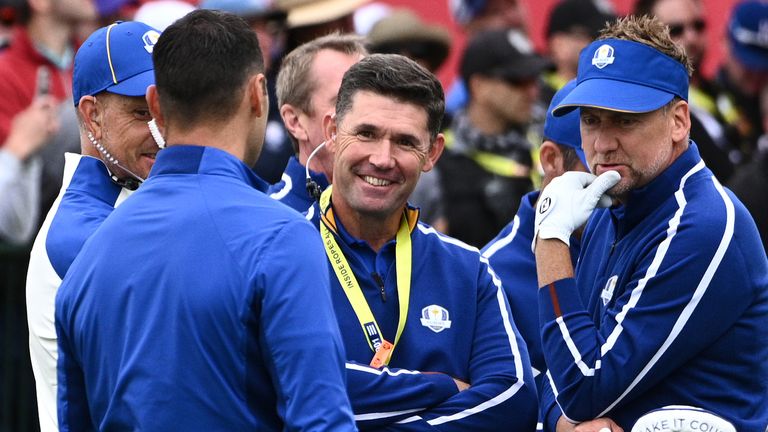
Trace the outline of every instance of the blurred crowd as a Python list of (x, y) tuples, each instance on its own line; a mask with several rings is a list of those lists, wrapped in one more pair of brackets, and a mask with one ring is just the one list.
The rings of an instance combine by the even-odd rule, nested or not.
[[(200, 8), (225, 10), (243, 17), (254, 29), (265, 54), (270, 110), (262, 156), (253, 168), (267, 182), (278, 183), (289, 159), (298, 150), (281, 116), (276, 84), (283, 58), (301, 44), (332, 32), (364, 35), (370, 52), (397, 53), (410, 57), (434, 73), (444, 66), (452, 47), (451, 26), (459, 26), (468, 40), (452, 82), (446, 86), (446, 114), (442, 126), (446, 134), (446, 150), (435, 169), (423, 175), (410, 201), (421, 209), (422, 219), (441, 231), (479, 248), (489, 243), (513, 218), (523, 196), (541, 186), (539, 155), (546, 109), (555, 93), (576, 76), (579, 54), (617, 14), (608, 0), (562, 0), (553, 4), (546, 21), (545, 50), (534, 49), (524, 16), (525, 0), (446, 0), (454, 23), (430, 22), (413, 10), (384, 2), (351, 0), (0, 0), (0, 246), (25, 254), (61, 187), (65, 152), (80, 153), (82, 145), (72, 101), (73, 57), (80, 43), (95, 29), (117, 20), (141, 21), (160, 31), (190, 11)], [(737, 3), (729, 16), (723, 60), (714, 77), (701, 73), (707, 50), (705, 35), (708, 17), (700, 0), (636, 0), (633, 13), (654, 15), (667, 25), (673, 39), (684, 46), (694, 70), (689, 91), (692, 124), (691, 135), (707, 165), (722, 184), (730, 188), (743, 201), (758, 225), (764, 246), (768, 249), (768, 44), (768, 3), (752, 0)], [(14, 278), (0, 274), (0, 286), (5, 287)], [(4, 268), (2, 270), (24, 275), (27, 268)]]

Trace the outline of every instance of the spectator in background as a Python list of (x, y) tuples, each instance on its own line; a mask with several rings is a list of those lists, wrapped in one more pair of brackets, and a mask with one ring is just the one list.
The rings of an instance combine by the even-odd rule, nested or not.
[(276, 0), (279, 7), (287, 12), (287, 24), (288, 28), (286, 46), (287, 53), (302, 44), (334, 32), (343, 33), (355, 33), (354, 12), (360, 7), (371, 0)]
[(639, 0), (635, 5), (634, 13), (638, 16), (645, 15), (655, 16), (669, 28), (670, 35), (674, 41), (684, 48), (690, 59), (693, 67), (693, 73), (690, 80), (689, 97), (691, 112), (691, 137), (697, 144), (702, 158), (721, 182), (725, 182), (733, 173), (735, 167), (731, 157), (735, 160), (741, 159), (736, 144), (729, 142), (725, 127), (725, 120), (718, 107), (716, 85), (704, 77), (701, 69), (706, 51), (706, 23), (704, 11), (700, 0)]
[[(447, 0), (452, 15), (456, 23), (460, 25), (470, 39), (480, 32), (492, 30), (517, 29), (527, 35), (526, 12), (522, 0)], [(457, 112), (465, 107), (469, 98), (466, 83), (461, 79), (456, 79), (447, 93), (446, 98), (446, 115), (449, 119)]]
[(134, 21), (142, 22), (159, 31), (162, 31), (174, 22), (197, 8), (186, 1), (178, 0), (153, 0), (142, 4), (136, 11), (133, 17)]
[(370, 49), (372, 53), (386, 53), (403, 55), (417, 62), (431, 72), (436, 73), (448, 56), (451, 45), (451, 36), (447, 29), (440, 25), (424, 23), (412, 10), (402, 8), (393, 10), (389, 15), (376, 22), (367, 36), (370, 43)]
[[(21, 1), (16, 6), (17, 24), (13, 31), (11, 46), (0, 54), (0, 143), (0, 147), (4, 146), (11, 135), (11, 127), (26, 129), (13, 131), (15, 135), (45, 142), (31, 145), (41, 149), (39, 154), (32, 156), (28, 163), (41, 165), (38, 183), (40, 199), (35, 214), (24, 215), (38, 224), (36, 215), (48, 209), (58, 193), (61, 181), (65, 151), (79, 151), (79, 145), (76, 118), (72, 104), (62, 102), (71, 100), (72, 61), (76, 46), (74, 40), (79, 25), (97, 19), (97, 8), (92, 0), (69, 0), (46, 3)], [(36, 98), (48, 94), (55, 103), (47, 102), (42, 104), (46, 110), (53, 110), (61, 128), (53, 134), (49, 128), (40, 128), (40, 124), (35, 122), (14, 122), (15, 117), (32, 105)], [(42, 129), (49, 133), (40, 135)]]
[[(768, 134), (764, 134), (758, 139), (756, 151), (749, 163), (739, 168), (731, 179), (728, 185), (744, 204), (756, 222), (765, 250), (768, 251), (768, 192), (768, 146)], [(763, 126), (764, 130), (768, 130), (768, 85), (762, 89), (760, 101), (761, 105)]]
[(717, 105), (732, 132), (728, 137), (731, 143), (738, 151), (731, 155), (731, 161), (737, 164), (750, 162), (758, 137), (764, 133), (759, 100), (762, 89), (768, 82), (768, 3), (757, 0), (747, 0), (735, 5), (728, 24), (726, 49), (722, 65), (716, 77), (716, 84), (720, 87), (716, 99)]
[(543, 83), (541, 95), (541, 101), (547, 106), (554, 94), (568, 82), (576, 77), (579, 53), (585, 47), (596, 37), (607, 21), (612, 21), (615, 17), (615, 13), (604, 6), (605, 2), (598, 0), (563, 0), (556, 4), (550, 11), (546, 28), (546, 36), (548, 56), (554, 66), (554, 70), (545, 72), (542, 76)]
[(268, 121), (262, 153), (254, 169), (263, 179), (270, 183), (278, 182), (281, 178), (282, 170), (293, 153), (291, 140), (283, 125), (276, 93), (276, 84), (278, 71), (283, 57), (286, 53), (285, 40), (285, 22), (287, 14), (275, 0), (203, 0), (200, 4), (200, 9), (219, 10), (235, 14), (243, 18), (256, 33), (264, 56), (265, 72), (267, 79), (267, 89), (270, 100)]
[(43, 432), (57, 431), (57, 340), (54, 322), (54, 301), (59, 285), (84, 244), (113, 210), (129, 196), (139, 183), (136, 177), (147, 178), (159, 147), (151, 137), (147, 122), (151, 119), (145, 97), (147, 87), (154, 83), (151, 50), (160, 33), (141, 22), (122, 22), (99, 29), (90, 36), (78, 51), (74, 61), (73, 91), (80, 129), (81, 155), (67, 152), (65, 172), (59, 197), (51, 208), (35, 241), (31, 252), (26, 284), (27, 314), (30, 335), (29, 344), (30, 356), (35, 377), (40, 427)]
[(15, 115), (8, 136), (0, 150), (0, 241), (18, 245), (26, 244), (31, 238), (37, 225), (40, 208), (39, 200), (41, 184), (41, 159), (34, 155), (40, 147), (46, 144), (48, 140), (58, 129), (57, 109), (58, 104), (52, 96), (44, 95), (36, 98), (29, 107)]
[[(305, 43), (288, 54), (283, 61), (277, 80), (277, 91), (279, 111), (293, 142), (294, 154), (288, 162), (280, 182), (269, 187), (268, 194), (299, 212), (306, 212), (317, 198), (308, 191), (306, 175), (308, 167), (312, 181), (321, 188), (326, 188), (333, 180), (333, 157), (326, 148), (317, 148), (325, 143), (322, 122), (326, 114), (334, 112), (338, 90), (344, 73), (367, 54), (363, 37), (352, 34), (342, 35), (335, 33)], [(314, 155), (309, 166), (309, 156), (316, 151)]]
[(469, 42), (461, 62), (461, 76), (468, 86), (470, 99), (466, 109), (455, 116), (451, 125), (451, 134), (446, 141), (446, 151), (437, 166), (440, 175), (448, 234), (477, 247), (481, 247), (490, 241), (513, 217), (522, 197), (533, 189), (532, 175), (534, 146), (528, 138), (529, 127), (534, 119), (539, 93), (538, 75), (549, 65), (548, 61), (535, 54), (528, 38), (517, 30), (497, 30), (479, 34)]

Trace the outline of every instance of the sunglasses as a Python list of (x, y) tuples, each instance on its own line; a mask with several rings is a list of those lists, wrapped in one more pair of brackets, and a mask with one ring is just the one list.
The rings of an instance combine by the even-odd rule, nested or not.
[(702, 19), (696, 19), (690, 22), (680, 23), (672, 23), (668, 24), (670, 36), (674, 38), (679, 37), (683, 34), (686, 28), (689, 28), (693, 30), (698, 33), (703, 32), (706, 28), (706, 22)]

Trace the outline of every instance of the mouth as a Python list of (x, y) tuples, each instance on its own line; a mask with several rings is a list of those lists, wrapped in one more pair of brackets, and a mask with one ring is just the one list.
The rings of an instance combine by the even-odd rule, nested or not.
[(381, 187), (388, 186), (393, 183), (392, 181), (380, 178), (367, 175), (364, 175), (360, 177), (367, 183), (373, 186)]

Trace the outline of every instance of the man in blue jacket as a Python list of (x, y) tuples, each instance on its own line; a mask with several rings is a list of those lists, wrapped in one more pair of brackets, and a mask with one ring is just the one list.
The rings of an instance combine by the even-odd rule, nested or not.
[(305, 43), (294, 49), (283, 59), (277, 79), (276, 89), (281, 117), (294, 145), (295, 155), (290, 158), (279, 182), (269, 187), (268, 195), (301, 212), (308, 212), (317, 198), (308, 192), (307, 176), (321, 188), (326, 188), (333, 178), (333, 159), (328, 150), (320, 146), (323, 141), (323, 119), (326, 114), (334, 111), (337, 93), (343, 76), (349, 67), (367, 55), (363, 38), (357, 35), (333, 33)]
[[(539, 319), (537, 309), (531, 306), (537, 303), (538, 287), (535, 258), (531, 250), (534, 231), (534, 207), (541, 192), (535, 191), (525, 195), (513, 220), (490, 242), (482, 250), (482, 256), (487, 259), (502, 282), (516, 324), (527, 346), (537, 387), (540, 393), (545, 381), (546, 366), (541, 346)], [(539, 147), (540, 161), (543, 174), (541, 187), (546, 187), (552, 180), (567, 171), (587, 171), (587, 165), (581, 145), (579, 125), (579, 111), (575, 110), (561, 117), (555, 117), (552, 111), (559, 103), (576, 85), (576, 80), (572, 80), (555, 94), (548, 109), (544, 127), (544, 139)], [(579, 243), (578, 236), (572, 236), (570, 248), (573, 261), (578, 257)]]
[(155, 84), (151, 51), (160, 34), (156, 30), (142, 23), (127, 21), (102, 27), (89, 36), (77, 52), (74, 60), (73, 95), (80, 128), (81, 154), (66, 153), (62, 188), (35, 240), (31, 253), (26, 283), (27, 316), (30, 334), (29, 344), (32, 367), (35, 376), (39, 418), (42, 432), (57, 431), (57, 340), (54, 322), (54, 305), (56, 293), (67, 271), (84, 244), (112, 211), (126, 199), (148, 175), (159, 149), (152, 137), (147, 123), (151, 119), (145, 96), (148, 85)]
[[(689, 140), (690, 117), (687, 95), (690, 66), (684, 51), (670, 40), (665, 27), (656, 19), (629, 17), (612, 24), (581, 54), (576, 88), (555, 108), (555, 116), (580, 107), (582, 143), (592, 173), (565, 173), (544, 189), (537, 206), (535, 251), (539, 282), (539, 304), (543, 349), (552, 385), (544, 388), (543, 405), (548, 430), (573, 430), (577, 423), (593, 420), (589, 427), (628, 431), (643, 413), (669, 405), (689, 405), (710, 411), (730, 421), (739, 432), (764, 432), (768, 420), (768, 262), (752, 218), (731, 192), (723, 188), (701, 159), (695, 144)], [(571, 233), (588, 219), (575, 276), (568, 245)]]
[(150, 87), (147, 94), (148, 105), (169, 147), (159, 154), (148, 181), (106, 219), (72, 264), (56, 297), (56, 326), (59, 339), (58, 419), (61, 430), (316, 430), (353, 431), (355, 427), (344, 384), (343, 347), (333, 315), (322, 246), (313, 227), (298, 214), (264, 195), (266, 184), (249, 168), (259, 155), (263, 141), (268, 106), (261, 51), (255, 34), (240, 17), (224, 13), (199, 9), (167, 28), (156, 44), (153, 55), (157, 87)]
[(418, 222), (418, 211), (406, 202), (421, 174), (431, 169), (443, 150), (444, 138), (439, 132), (444, 109), (443, 89), (436, 77), (404, 56), (374, 54), (353, 65), (344, 76), (336, 105), (336, 116), (325, 116), (325, 138), (334, 157), (334, 183), (320, 196), (320, 229), (330, 267), (334, 307), (346, 348), (349, 396), (360, 428), (385, 426), (390, 430), (490, 430), (530, 431), (535, 428), (537, 409), (536, 394), (526, 347), (511, 318), (500, 282), (478, 250)]

